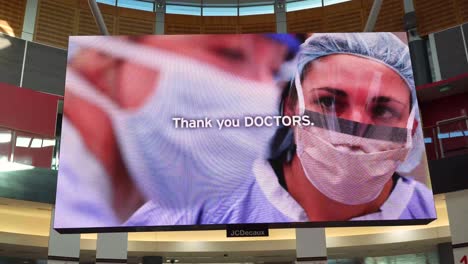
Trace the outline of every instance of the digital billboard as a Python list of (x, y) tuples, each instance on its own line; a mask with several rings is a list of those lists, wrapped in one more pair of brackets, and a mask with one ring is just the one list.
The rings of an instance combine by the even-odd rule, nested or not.
[(430, 185), (409, 50), (403, 33), (314, 33), (307, 34), (182, 35), (150, 36), (82, 36), (70, 38), (54, 227), (60, 232), (86, 232), (209, 229), (235, 224), (267, 224), (271, 227), (289, 227), (418, 224), (428, 223), (437, 217)]

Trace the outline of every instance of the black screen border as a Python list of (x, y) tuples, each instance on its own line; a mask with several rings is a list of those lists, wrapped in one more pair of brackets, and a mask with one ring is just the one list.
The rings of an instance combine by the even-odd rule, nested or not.
[(241, 226), (250, 227), (261, 225), (269, 229), (310, 228), (351, 227), (387, 226), (421, 225), (426, 225), (438, 218), (426, 218), (422, 219), (410, 219), (388, 220), (366, 220), (344, 221), (303, 222), (279, 223), (263, 223), (241, 224), (222, 224), (200, 225), (181, 225), (159, 226), (126, 226), (104, 227), (65, 228), (53, 228), (61, 234), (73, 234), (96, 233), (109, 233), (132, 232), (151, 232), (156, 231), (160, 232), (167, 231), (197, 231), (220, 230), (226, 230), (228, 226), (234, 225), (237, 227)]

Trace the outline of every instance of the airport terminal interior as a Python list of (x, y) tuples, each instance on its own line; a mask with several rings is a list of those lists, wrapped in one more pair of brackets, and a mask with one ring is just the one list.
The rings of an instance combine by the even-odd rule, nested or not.
[[(129, 263), (133, 264), (174, 263), (216, 263), (283, 264), (287, 263), (372, 264), (468, 264), (468, 0), (96, 0), (0, 0), (0, 263)], [(106, 35), (120, 36), (209, 34), (213, 38), (218, 38), (218, 34), (261, 34), (282, 33), (291, 36), (320, 32), (403, 32), (399, 35), (407, 38), (421, 120), (418, 129), (422, 129), (425, 152), (423, 159), (429, 172), (437, 219), (424, 222), (391, 221), (347, 226), (342, 224), (258, 227), (268, 235), (230, 237), (226, 227), (201, 226), (185, 229), (147, 229), (143, 228), (96, 230), (91, 229), (61, 234), (53, 229), (58, 177), (61, 163), (62, 122), (67, 102), (65, 85), (70, 37)], [(101, 131), (94, 130), (90, 135), (98, 137)], [(74, 190), (77, 197), (82, 191)]]

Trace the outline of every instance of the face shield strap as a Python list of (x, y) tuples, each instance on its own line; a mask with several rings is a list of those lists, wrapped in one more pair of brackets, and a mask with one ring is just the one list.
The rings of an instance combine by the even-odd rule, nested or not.
[(407, 136), (406, 147), (411, 148), (412, 146), (412, 132), (414, 124), (416, 112), (416, 107), (414, 103), (408, 119), (407, 128), (406, 127), (408, 135)]
[(299, 72), (296, 72), (295, 81), (295, 85), (297, 94), (297, 98), (299, 111), (299, 115), (303, 115), (305, 111), (305, 106), (304, 97), (302, 89), (301, 80)]
[[(284, 175), (283, 169), (284, 164), (289, 164), (293, 158), (296, 152), (296, 145), (294, 139), (294, 133), (292, 127), (284, 126), (280, 126), (277, 130), (272, 140), (271, 149), (271, 153), (270, 157), (269, 162), (274, 171), (280, 185), (287, 191), (288, 189)], [(291, 87), (285, 88), (281, 97), (281, 100), (279, 112), (281, 115), (285, 115), (284, 109), (286, 100), (289, 95)]]

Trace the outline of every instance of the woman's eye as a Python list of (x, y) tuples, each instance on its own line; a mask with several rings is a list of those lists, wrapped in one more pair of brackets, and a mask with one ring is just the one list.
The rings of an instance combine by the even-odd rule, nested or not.
[(334, 97), (330, 96), (324, 96), (326, 97), (321, 97), (316, 100), (315, 103), (319, 105), (326, 110), (328, 110), (335, 107), (336, 102)]
[(238, 49), (231, 48), (227, 48), (223, 47), (224, 48), (219, 48), (215, 50), (216, 53), (222, 57), (232, 61), (241, 61), (245, 60), (245, 55), (242, 50)]
[(395, 111), (389, 107), (382, 105), (377, 105), (372, 108), (372, 116), (375, 118), (382, 119), (386, 120), (395, 118), (397, 117), (397, 113), (395, 113)]

